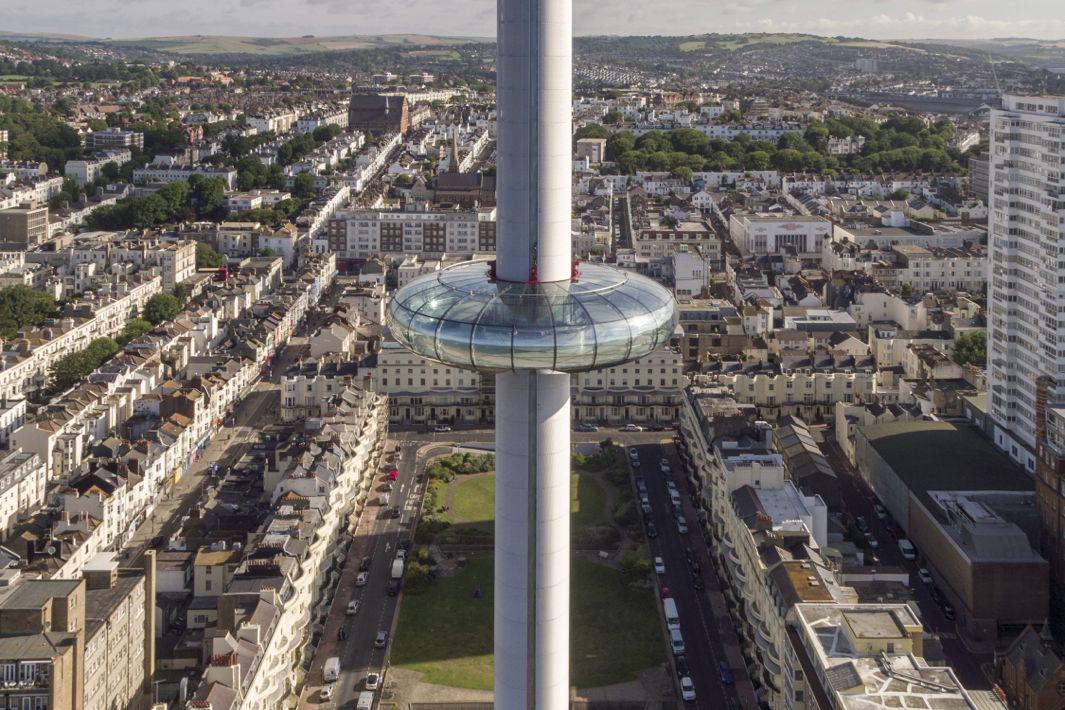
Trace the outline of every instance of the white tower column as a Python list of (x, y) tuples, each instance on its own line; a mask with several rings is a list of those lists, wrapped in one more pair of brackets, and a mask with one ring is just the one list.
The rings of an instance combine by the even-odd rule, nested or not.
[(572, 0), (498, 0), (497, 113), (497, 214), (498, 224), (497, 275), (500, 280), (520, 282), (535, 280), (542, 282), (570, 279), (572, 253), (570, 232), (572, 152)]
[(497, 374), (494, 624), (494, 681), (495, 707), (510, 710), (564, 710), (569, 704), (570, 442), (570, 375), (565, 373), (529, 370)]

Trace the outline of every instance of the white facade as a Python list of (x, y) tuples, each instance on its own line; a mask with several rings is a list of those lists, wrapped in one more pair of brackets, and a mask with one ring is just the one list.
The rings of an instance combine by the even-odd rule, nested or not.
[(988, 304), (988, 372), (989, 412), (995, 424), (994, 442), (1013, 458), (1034, 471), (1037, 383), (1042, 378), (1048, 378), (1047, 404), (1060, 403), (1065, 396), (1065, 323), (1053, 315), (1065, 310), (1065, 264), (1060, 257), (1065, 241), (1065, 203), (1060, 195), (1065, 162), (1065, 99), (1004, 95), (1002, 109), (991, 112), (991, 183), (989, 233), (991, 268)]
[(730, 218), (729, 230), (734, 243), (744, 254), (755, 255), (777, 254), (782, 252), (785, 247), (792, 247), (801, 255), (815, 256), (820, 260), (823, 243), (831, 239), (832, 223), (822, 217), (786, 215), (762, 215), (735, 213)]

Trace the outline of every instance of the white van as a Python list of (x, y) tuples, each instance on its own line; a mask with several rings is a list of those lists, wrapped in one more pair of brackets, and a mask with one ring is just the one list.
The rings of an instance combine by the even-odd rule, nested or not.
[(672, 651), (674, 655), (679, 655), (684, 654), (686, 650), (684, 642), (679, 628), (675, 628), (670, 630), (670, 636)]
[(324, 680), (327, 684), (335, 681), (339, 678), (340, 668), (340, 661), (339, 657), (329, 657), (325, 663), (324, 668)]
[(361, 691), (357, 701), (356, 710), (372, 710), (374, 702), (374, 693), (371, 691)]
[(898, 541), (898, 547), (903, 557), (908, 560), (916, 560), (916, 550), (912, 543), (907, 538), (900, 538)]
[(663, 600), (663, 607), (668, 629), (679, 629), (680, 625), (679, 616), (675, 600), (670, 597), (668, 597)]

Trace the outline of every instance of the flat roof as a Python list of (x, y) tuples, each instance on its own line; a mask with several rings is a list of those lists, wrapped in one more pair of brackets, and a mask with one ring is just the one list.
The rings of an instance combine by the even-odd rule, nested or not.
[(1034, 491), (1034, 481), (986, 439), (968, 427), (960, 427), (947, 422), (907, 421), (881, 424), (861, 428), (862, 433), (874, 449), (928, 509), (936, 509), (927, 491)]

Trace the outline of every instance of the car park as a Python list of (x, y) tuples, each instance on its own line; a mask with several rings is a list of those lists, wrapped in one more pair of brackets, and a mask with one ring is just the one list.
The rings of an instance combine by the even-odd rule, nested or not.
[(662, 557), (659, 556), (654, 558), (654, 570), (656, 574), (662, 575), (666, 573), (666, 569), (664, 561)]

